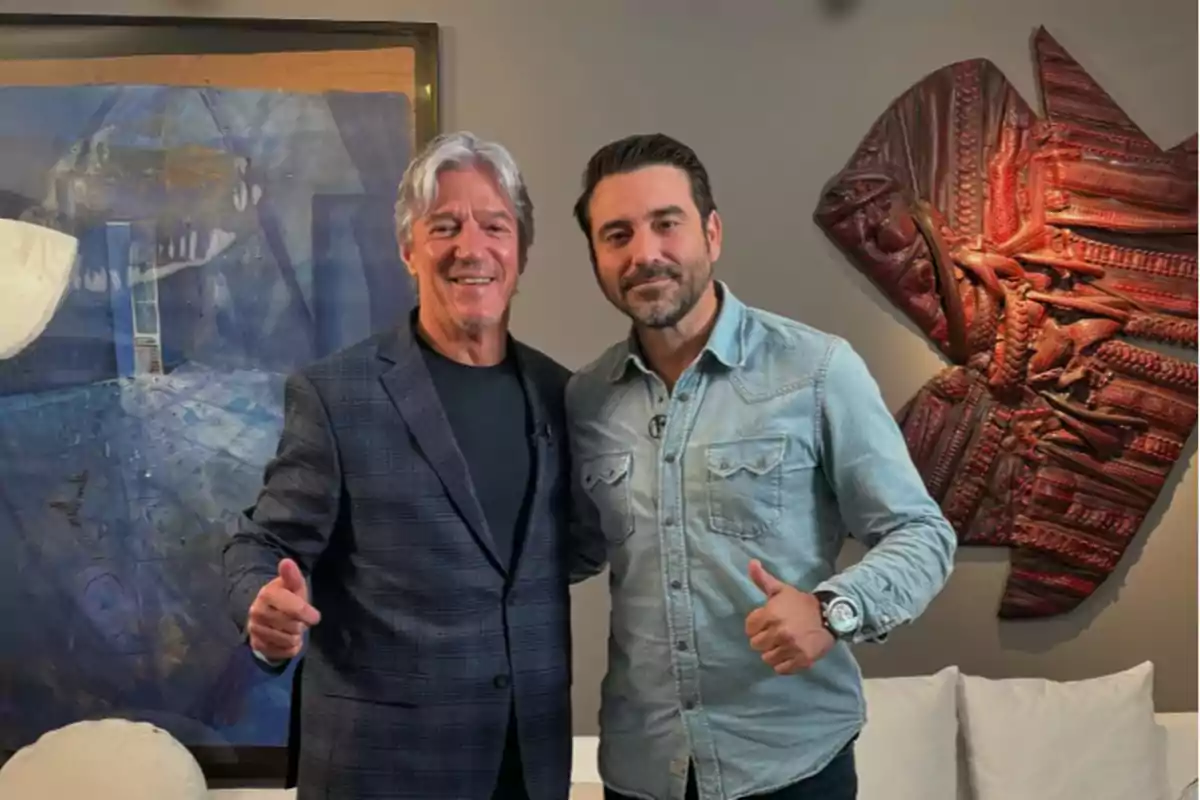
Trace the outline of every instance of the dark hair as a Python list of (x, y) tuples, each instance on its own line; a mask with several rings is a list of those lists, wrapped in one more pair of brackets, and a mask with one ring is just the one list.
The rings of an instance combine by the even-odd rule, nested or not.
[(716, 208), (707, 171), (693, 150), (686, 145), (662, 133), (632, 135), (612, 142), (599, 149), (588, 161), (583, 177), (583, 190), (574, 207), (574, 215), (591, 248), (591, 222), (589, 205), (596, 186), (601, 180), (612, 175), (629, 172), (652, 165), (664, 165), (677, 167), (686, 173), (689, 179), (693, 200), (699, 212), (702, 224), (706, 224), (710, 215)]

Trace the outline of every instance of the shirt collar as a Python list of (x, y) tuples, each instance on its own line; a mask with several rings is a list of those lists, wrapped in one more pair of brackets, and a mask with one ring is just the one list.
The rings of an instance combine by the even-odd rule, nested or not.
[[(723, 281), (715, 280), (715, 285), (719, 308), (718, 315), (707, 342), (700, 355), (701, 360), (707, 355), (728, 368), (741, 367), (745, 358), (744, 326), (745, 316), (745, 307)], [(631, 328), (628, 336), (620, 345), (615, 362), (609, 376), (610, 382), (617, 382), (626, 376), (631, 366), (646, 374), (651, 373), (641, 354), (635, 331)]]

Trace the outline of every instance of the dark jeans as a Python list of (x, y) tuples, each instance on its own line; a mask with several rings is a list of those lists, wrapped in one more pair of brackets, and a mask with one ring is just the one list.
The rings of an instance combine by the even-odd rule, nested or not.
[(514, 710), (510, 712), (510, 717), (502, 762), (496, 786), (492, 796), (492, 800), (528, 800), (529, 796), (525, 785), (517, 732), (517, 723)]
[[(753, 796), (754, 800), (856, 800), (858, 785), (853, 743), (851, 743), (820, 772), (798, 782), (774, 791)], [(690, 768), (685, 800), (697, 800), (698, 796), (694, 772)], [(637, 800), (613, 791), (605, 787), (605, 800)]]

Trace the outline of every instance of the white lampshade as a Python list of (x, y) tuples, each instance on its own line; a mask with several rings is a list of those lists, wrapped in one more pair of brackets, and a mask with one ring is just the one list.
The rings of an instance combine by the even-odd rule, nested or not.
[(46, 733), (33, 743), (18, 751), (0, 770), (0, 798), (116, 800), (206, 800), (208, 796), (206, 780), (196, 760), (188, 750), (167, 732), (151, 724), (120, 719), (77, 722)]
[(68, 289), (78, 248), (78, 241), (75, 237), (40, 225), (9, 219), (0, 219), (0, 360), (14, 356), (39, 337), (52, 319)]

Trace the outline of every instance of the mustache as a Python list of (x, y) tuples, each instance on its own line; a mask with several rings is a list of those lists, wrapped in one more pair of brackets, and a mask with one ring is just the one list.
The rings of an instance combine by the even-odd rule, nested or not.
[(620, 284), (622, 292), (627, 292), (642, 284), (661, 279), (680, 281), (682, 276), (679, 270), (670, 264), (644, 264), (637, 267), (630, 273), (623, 277)]

